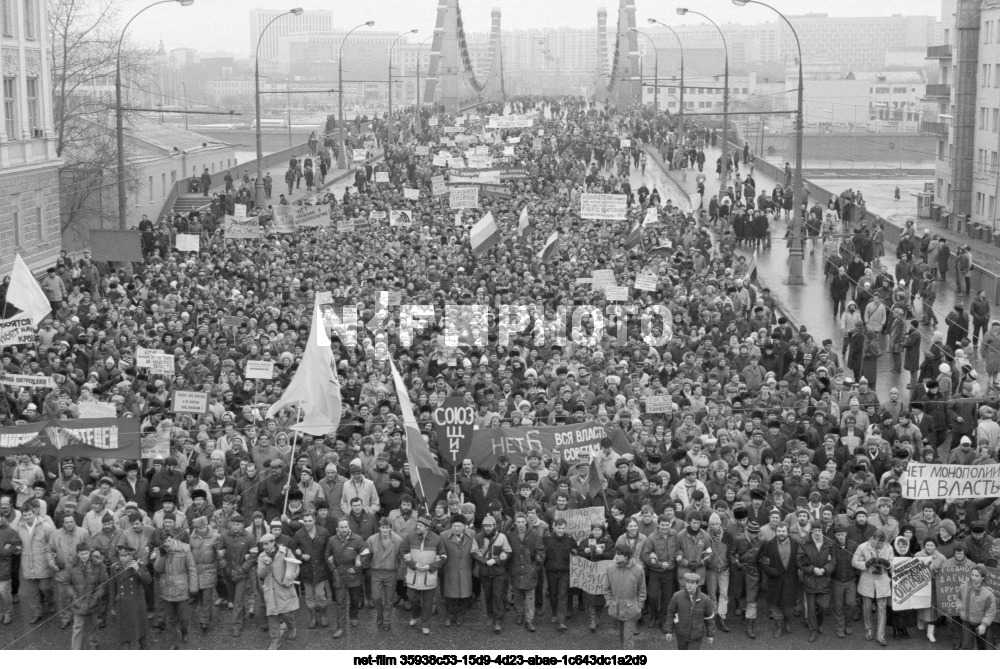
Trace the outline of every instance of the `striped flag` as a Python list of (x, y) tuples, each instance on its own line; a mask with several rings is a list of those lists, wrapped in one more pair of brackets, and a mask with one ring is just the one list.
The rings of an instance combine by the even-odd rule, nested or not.
[(540, 262), (545, 263), (549, 261), (559, 250), (559, 236), (558, 232), (553, 232), (548, 238), (542, 250), (538, 255)]
[(396, 391), (406, 439), (406, 456), (410, 466), (410, 479), (414, 489), (426, 504), (432, 504), (447, 481), (447, 475), (437, 464), (424, 437), (421, 433), (413, 411), (411, 402), (400, 374), (390, 356), (390, 365), (394, 384)]
[(624, 247), (626, 250), (630, 250), (640, 245), (641, 243), (641, 231), (642, 225), (637, 222), (630, 231), (624, 243)]
[(498, 243), (500, 238), (500, 231), (495, 221), (491, 212), (489, 212), (477, 223), (472, 228), (470, 234), (470, 238), (472, 250), (475, 256), (478, 257), (486, 253)]
[(525, 204), (520, 214), (519, 219), (517, 230), (517, 236), (522, 237), (526, 234), (529, 224), (529, 219), (527, 207)]

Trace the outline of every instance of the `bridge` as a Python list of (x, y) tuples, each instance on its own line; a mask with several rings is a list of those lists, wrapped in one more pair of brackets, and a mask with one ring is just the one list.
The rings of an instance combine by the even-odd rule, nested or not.
[[(438, 9), (423, 104), (441, 104), (450, 113), (468, 105), (506, 99), (500, 8), (493, 8), (488, 55), (488, 70), (476, 73), (468, 47), (459, 0), (439, 0)], [(595, 74), (596, 100), (623, 109), (640, 101), (641, 86), (638, 80), (639, 58), (637, 35), (632, 29), (636, 28), (634, 0), (620, 0), (614, 44), (610, 46), (608, 42), (606, 9), (598, 9), (598, 23), (600, 56), (598, 70)]]

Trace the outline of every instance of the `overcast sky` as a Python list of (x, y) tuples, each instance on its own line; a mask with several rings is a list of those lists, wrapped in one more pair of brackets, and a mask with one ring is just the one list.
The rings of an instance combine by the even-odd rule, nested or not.
[[(351, 27), (367, 20), (376, 20), (375, 29), (402, 31), (417, 28), (423, 36), (432, 34), (436, 22), (437, 0), (376, 0), (372, 2), (336, 0), (196, 0), (192, 6), (183, 7), (164, 4), (146, 12), (128, 30), (131, 38), (154, 47), (162, 40), (167, 48), (190, 47), (205, 51), (223, 50), (241, 54), (249, 53), (249, 10), (256, 7), (322, 9), (335, 11), (335, 24)], [(546, 26), (596, 27), (596, 12), (599, 7), (609, 8), (609, 22), (614, 21), (618, 4), (615, 0), (460, 0), (465, 28), (470, 32), (488, 32), (490, 25), (490, 12), (493, 7), (501, 7), (503, 28), (520, 29)], [(736, 7), (728, 0), (636, 0), (637, 23), (645, 23), (647, 18), (654, 17), (671, 24), (702, 22), (700, 17), (679, 17), (674, 10), (682, 6), (705, 13), (718, 22), (760, 23), (778, 19), (772, 11), (759, 6)], [(770, 0), (770, 4), (787, 14), (813, 12), (839, 16), (888, 16), (894, 14), (931, 15), (940, 18), (941, 0), (839, 0), (833, 3), (814, 0)], [(124, 21), (151, 0), (121, 0)]]

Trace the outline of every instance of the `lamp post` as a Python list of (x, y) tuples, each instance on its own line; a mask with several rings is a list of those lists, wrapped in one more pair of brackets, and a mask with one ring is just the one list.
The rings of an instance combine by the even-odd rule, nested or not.
[(653, 18), (649, 18), (648, 23), (659, 25), (668, 29), (674, 36), (677, 40), (680, 51), (680, 98), (679, 100), (680, 106), (679, 118), (680, 122), (680, 131), (679, 135), (681, 139), (680, 145), (683, 146), (684, 130), (684, 56), (683, 45), (679, 36), (674, 29), (662, 22)]
[(338, 131), (340, 147), (340, 151), (338, 155), (338, 168), (343, 170), (346, 166), (346, 144), (344, 134), (343, 88), (343, 69), (342, 65), (343, 59), (343, 51), (344, 45), (351, 34), (356, 30), (362, 27), (371, 27), (375, 25), (374, 21), (370, 20), (353, 28), (346, 33), (340, 44), (338, 55)]
[(730, 89), (729, 84), (729, 69), (728, 46), (723, 32), (716, 22), (703, 13), (685, 8), (677, 8), (677, 14), (682, 16), (689, 13), (703, 17), (716, 28), (724, 45), (725, 55), (724, 75), (723, 118), (723, 149), (721, 161), (721, 175), (719, 193), (720, 203), (725, 194), (725, 189), (728, 178), (729, 141), (728, 140), (729, 118), (728, 114)]
[(388, 73), (388, 107), (386, 145), (386, 151), (387, 153), (392, 140), (392, 54), (395, 46), (401, 38), (409, 34), (416, 34), (419, 29), (414, 29), (404, 32), (398, 35), (392, 43), (389, 50)]
[(298, 16), (303, 13), (303, 8), (294, 8), (275, 17), (261, 30), (255, 49), (255, 110), (256, 130), (255, 134), (256, 144), (256, 180), (254, 193), (254, 202), (258, 207), (264, 202), (264, 191), (262, 171), (263, 152), (262, 147), (261, 114), (259, 61), (259, 50), (262, 39), (268, 28), (284, 16), (293, 15)]
[(121, 70), (121, 53), (123, 40), (129, 26), (137, 17), (147, 10), (157, 5), (169, 3), (177, 3), (183, 6), (190, 6), (195, 0), (159, 0), (138, 11), (125, 25), (118, 40), (116, 60), (115, 89), (117, 172), (118, 217), (120, 230), (127, 230), (127, 192), (125, 180), (126, 167), (125, 162), (122, 93)]
[(416, 65), (416, 92), (417, 96), (416, 105), (416, 124), (418, 136), (422, 129), (422, 101), (420, 93), (420, 75), (421, 55), (422, 47), (435, 36), (432, 34), (423, 40), (418, 47)]
[[(654, 109), (657, 113), (659, 111), (658, 102), (658, 92), (659, 88), (658, 79), (658, 54), (655, 43), (648, 34), (635, 28), (629, 28), (630, 31), (643, 35), (653, 46), (654, 60)], [(640, 88), (643, 83), (640, 76)]]
[(796, 120), (793, 214), (789, 227), (790, 235), (790, 259), (787, 283), (792, 286), (804, 283), (802, 272), (803, 254), (801, 242), (801, 211), (803, 191), (803, 140), (804, 126), (803, 109), (804, 105), (803, 64), (800, 40), (794, 27), (785, 15), (770, 5), (759, 0), (732, 0), (734, 5), (741, 6), (756, 4), (766, 7), (776, 13), (790, 28), (795, 39), (798, 53), (798, 82)]

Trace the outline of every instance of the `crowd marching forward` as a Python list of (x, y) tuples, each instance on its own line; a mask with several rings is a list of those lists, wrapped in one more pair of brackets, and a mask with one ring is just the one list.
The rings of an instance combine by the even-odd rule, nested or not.
[[(643, 183), (647, 160), (704, 170), (704, 151), (718, 136), (647, 110), (620, 112), (577, 99), (520, 99), (470, 112), (536, 115), (533, 127), (492, 132), (487, 155), (528, 173), (512, 182), (510, 198), (483, 193), (478, 210), (451, 211), (448, 197), (433, 197), (432, 177), (451, 172), (432, 158), (456, 143), (444, 130), (469, 118), (399, 116), (405, 139), (385, 147), (383, 124), (369, 139), (385, 156), (359, 165), (350, 187), (305, 194), (330, 205), (332, 225), (276, 235), (268, 228), (268, 203), (253, 203), (252, 187), (231, 183), (213, 210), (143, 224), (145, 261), (130, 271), (90, 260), (60, 261), (40, 283), (53, 307), (34, 344), (0, 350), (2, 372), (51, 376), (55, 388), (4, 387), (0, 427), (77, 416), (81, 402), (113, 402), (119, 417), (141, 419), (143, 433), (168, 435), (170, 454), (138, 461), (5, 456), (0, 481), (0, 619), (72, 626), (72, 647), (186, 647), (193, 631), (267, 629), (274, 649), (307, 633), (340, 640), (361, 624), (402, 635), (464, 624), (471, 606), (484, 607), (491, 629), (516, 648), (519, 635), (564, 633), (570, 625), (613, 626), (626, 650), (644, 628), (685, 650), (711, 642), (717, 633), (742, 632), (749, 648), (766, 648), (777, 637), (861, 636), (882, 646), (919, 628), (933, 644), (943, 632), (956, 648), (994, 648), (1000, 632), (986, 569), (1000, 566), (1000, 513), (997, 499), (920, 501), (903, 499), (900, 481), (909, 462), (995, 463), (1000, 440), (996, 398), (983, 397), (971, 365), (968, 331), (949, 316), (948, 331), (924, 345), (912, 316), (912, 286), (882, 275), (852, 242), (829, 252), (834, 307), (849, 326), (845, 348), (835, 351), (831, 335), (791, 326), (765, 289), (754, 288), (744, 247), (753, 220), (765, 231), (776, 219), (775, 193), (736, 192), (691, 212)], [(626, 453), (605, 437), (596, 456), (576, 463), (537, 450), (490, 466), (467, 459), (449, 472), (449, 484), (433, 499), (413, 488), (398, 393), (405, 393), (432, 452), (440, 453), (430, 414), (448, 396), (475, 408), (477, 428), (569, 425), (591, 421), (626, 435)], [(355, 346), (332, 340), (343, 402), (341, 426), (322, 437), (293, 433), (294, 408), (265, 418), (291, 379), (306, 347), (317, 293), (327, 291), (334, 306), (357, 305), (361, 324), (377, 316), (380, 291), (401, 292), (403, 304), (434, 304), (438, 321), (403, 347), (394, 322), (376, 337), (362, 332)], [(447, 347), (440, 328), (445, 305), (537, 305), (551, 328), (559, 306), (612, 307), (604, 293), (576, 280), (598, 269), (613, 270), (618, 285), (631, 287), (639, 273), (656, 274), (656, 290), (629, 289), (626, 307), (666, 306), (671, 323), (582, 319), (564, 341), (528, 331), (501, 344), (493, 319), (479, 323), (482, 342), (465, 337)], [(945, 616), (936, 601), (922, 610), (893, 611), (890, 596), (892, 558), (928, 556), (934, 575), (946, 566), (973, 564), (956, 614)], [(220, 224), (227, 207), (241, 200), (260, 215), (266, 238), (226, 240)], [(627, 221), (585, 220), (578, 215), (581, 192), (627, 195)], [(893, 388), (879, 399), (874, 359), (889, 349), (914, 375), (907, 394)], [(611, 562), (600, 593), (569, 587), (572, 559)], [(365, 232), (338, 232), (337, 224), (393, 209), (412, 211), (411, 227), (377, 221)], [(474, 255), (468, 231), (489, 210), (502, 230), (498, 245)], [(556, 511), (603, 506), (605, 517), (576, 539)], [(137, 368), (137, 346), (175, 354), (172, 377)], [(175, 413), (169, 403), (174, 389), (208, 392), (207, 413)], [(982, 334), (983, 354), (997, 373), (1000, 323)], [(202, 234), (200, 253), (177, 252), (173, 235), (181, 229)], [(272, 380), (246, 379), (246, 360), (276, 362)], [(388, 350), (404, 380), (399, 388), (379, 350)], [(669, 395), (665, 412), (647, 412), (650, 397)], [(539, 253), (555, 231), (560, 245), (553, 255)], [(403, 188), (420, 188), (419, 200), (404, 200)], [(221, 326), (232, 315), (241, 322), (235, 333)]]

